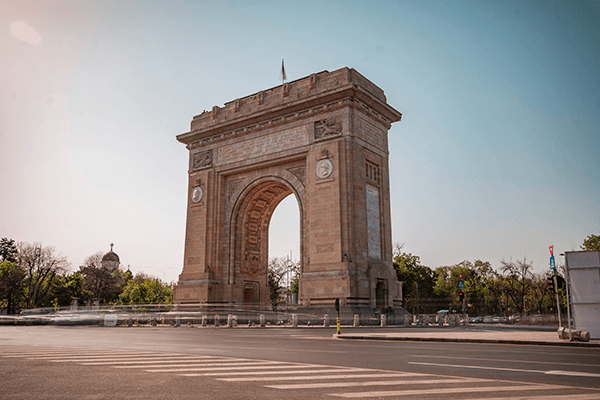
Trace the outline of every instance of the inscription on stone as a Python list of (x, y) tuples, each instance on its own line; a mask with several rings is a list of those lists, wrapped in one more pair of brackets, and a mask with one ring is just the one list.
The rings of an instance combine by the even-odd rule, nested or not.
[(218, 149), (218, 157), (219, 163), (228, 163), (247, 160), (253, 158), (274, 153), (285, 150), (307, 145), (308, 141), (305, 127), (296, 128), (275, 133), (254, 139), (230, 145), (224, 146)]
[(379, 198), (379, 189), (370, 185), (366, 185), (367, 203), (367, 218), (368, 240), (368, 251), (369, 257), (381, 259), (381, 246), (380, 223)]
[(318, 244), (316, 247), (317, 253), (321, 253), (332, 252), (334, 251), (334, 247), (333, 243), (328, 243), (326, 244)]

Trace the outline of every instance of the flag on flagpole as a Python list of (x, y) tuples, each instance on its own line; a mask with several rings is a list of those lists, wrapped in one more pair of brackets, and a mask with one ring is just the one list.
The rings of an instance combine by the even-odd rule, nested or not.
[(282, 57), (282, 67), (281, 71), (282, 77), (282, 82), (285, 82), (286, 78), (287, 79), (285, 71), (284, 63), (284, 59)]

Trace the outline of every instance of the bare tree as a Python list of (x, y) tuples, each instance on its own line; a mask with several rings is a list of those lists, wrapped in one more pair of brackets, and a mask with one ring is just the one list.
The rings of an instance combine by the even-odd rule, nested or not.
[(21, 242), (17, 245), (18, 251), (18, 263), (26, 272), (26, 277), (28, 281), (27, 302), (27, 307), (32, 308), (38, 305), (38, 299), (44, 297), (41, 293), (43, 283), (52, 281), (55, 275), (67, 271), (70, 265), (66, 257), (56, 251), (54, 247), (48, 246), (44, 247), (38, 242), (31, 244), (25, 242)]
[(525, 300), (527, 296), (532, 289), (533, 285), (532, 279), (533, 275), (532, 271), (533, 267), (533, 263), (529, 261), (529, 263), (524, 256), (522, 261), (518, 260), (513, 262), (512, 259), (509, 261), (501, 260), (501, 265), (500, 270), (504, 273), (504, 277), (507, 285), (506, 289), (507, 293), (522, 313), (525, 311)]
[(293, 262), (286, 258), (275, 257), (269, 260), (268, 273), (268, 283), (270, 294), (271, 303), (274, 310), (276, 310), (278, 304), (280, 304), (285, 298), (287, 287), (289, 284), (290, 288), (290, 292), (294, 292), (294, 286), (297, 286), (299, 274), (299, 262), (297, 261)]
[(80, 271), (84, 278), (84, 288), (92, 293), (94, 298), (100, 299), (109, 302), (116, 299), (120, 293), (124, 283), (123, 279), (123, 275), (119, 269), (114, 270), (110, 267), (102, 267), (102, 252), (98, 252), (88, 257), (84, 262), (84, 265), (80, 266)]

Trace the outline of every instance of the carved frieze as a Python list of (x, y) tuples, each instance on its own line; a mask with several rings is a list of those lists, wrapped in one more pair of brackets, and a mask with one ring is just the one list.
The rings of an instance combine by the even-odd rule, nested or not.
[(299, 166), (301, 167), (289, 168), (288, 171), (290, 172), (299, 179), (304, 186), (306, 186), (306, 168), (303, 166)]
[(323, 139), (331, 137), (338, 136), (342, 134), (342, 127), (341, 122), (335, 119), (331, 118), (326, 119), (314, 122), (314, 139)]
[(247, 253), (246, 258), (243, 263), (241, 267), (242, 272), (247, 274), (253, 276), (257, 275), (261, 270), (260, 263), (260, 259), (259, 254), (255, 253)]
[(192, 164), (192, 168), (195, 169), (199, 169), (207, 167), (212, 166), (213, 162), (213, 151), (212, 149), (204, 152), (197, 153), (193, 155)]

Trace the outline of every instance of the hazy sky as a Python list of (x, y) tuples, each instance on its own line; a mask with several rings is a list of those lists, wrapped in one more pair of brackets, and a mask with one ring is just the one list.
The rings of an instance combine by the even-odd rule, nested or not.
[[(488, 260), (497, 269), (500, 259), (531, 259), (537, 272), (548, 268), (548, 245), (554, 245), (556, 253), (579, 248), (586, 236), (600, 232), (600, 4), (596, 1), (196, 1), (0, 1), (0, 236), (52, 246), (69, 258), (75, 270), (92, 253), (109, 250), (111, 241), (123, 264), (173, 282), (182, 270), (186, 211), (188, 152), (174, 137), (188, 131), (192, 117), (219, 104), (279, 85), (281, 60), (284, 56), (288, 81), (347, 66), (354, 68), (384, 90), (390, 104), (404, 114), (389, 132), (393, 241), (405, 243), (405, 250), (417, 255), (431, 268), (474, 259)], [(277, 209), (271, 228), (271, 255), (298, 257), (298, 214), (296, 200), (290, 197)]]

